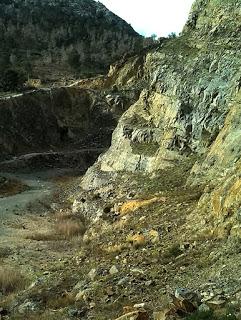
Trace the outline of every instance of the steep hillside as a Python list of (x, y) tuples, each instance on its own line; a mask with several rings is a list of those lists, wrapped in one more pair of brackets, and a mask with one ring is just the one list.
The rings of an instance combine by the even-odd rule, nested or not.
[(47, 0), (41, 1), (29, 0), (25, 1), (17, 0), (1, 0), (0, 25), (0, 71), (4, 72), (7, 67), (22, 70), (32, 78), (38, 78), (42, 80), (58, 80), (64, 77), (69, 78), (74, 76), (96, 74), (108, 71), (109, 64), (123, 56), (123, 54), (132, 52), (140, 47), (142, 39), (125, 21), (115, 15), (99, 2), (92, 0), (55, 0), (51, 1)]
[[(102, 244), (102, 249), (117, 252), (119, 261), (130, 255), (135, 255), (134, 260), (127, 258), (129, 270), (140, 265), (149, 270), (145, 275), (155, 275), (153, 279), (165, 278), (165, 285), (191, 287), (199, 291), (203, 283), (214, 282), (221, 292), (229, 291), (232, 298), (238, 304), (235, 294), (241, 290), (234, 285), (238, 280), (240, 273), (236, 271), (238, 266), (236, 258), (240, 256), (240, 251), (237, 247), (240, 242), (240, 184), (240, 160), (241, 156), (240, 141), (240, 78), (241, 62), (240, 47), (241, 7), (238, 1), (196, 1), (183, 32), (178, 39), (164, 40), (157, 49), (152, 50), (141, 56), (131, 58), (125, 64), (113, 66), (105, 83), (113, 81), (118, 88), (142, 88), (139, 100), (123, 114), (113, 134), (111, 147), (87, 172), (81, 182), (83, 191), (75, 196), (72, 210), (94, 221), (86, 236), (89, 241), (97, 241)], [(165, 253), (167, 246), (179, 247), (178, 243), (187, 243), (196, 248), (187, 252), (169, 253), (179, 257), (170, 258), (168, 266)], [(128, 298), (133, 290), (142, 302), (147, 295), (154, 304), (154, 299), (144, 283), (142, 299), (137, 285), (134, 289), (124, 285)], [(150, 235), (157, 231), (160, 238), (159, 255), (150, 244)], [(143, 256), (140, 248), (137, 255), (125, 247), (128, 240), (135, 246), (143, 248)], [(107, 260), (101, 252), (98, 257), (104, 265)], [(213, 293), (217, 304), (221, 303), (217, 294)], [(163, 225), (169, 225), (170, 231), (163, 230)], [(120, 267), (122, 273), (126, 267), (124, 262)], [(165, 268), (165, 272), (157, 270), (160, 265)], [(116, 228), (115, 237), (111, 233), (112, 228)], [(164, 316), (160, 312), (160, 319), (170, 319)], [(158, 292), (160, 288), (157, 283), (154, 286)], [(138, 301), (134, 297), (133, 304)], [(224, 293), (224, 300), (228, 301)]]
[[(175, 167), (179, 162), (193, 154), (199, 159), (193, 168), (189, 181), (193, 183), (211, 183), (210, 188), (215, 187), (218, 181), (212, 182), (214, 178), (220, 177), (221, 181), (231, 171), (235, 172), (241, 153), (239, 145), (240, 133), (239, 109), (240, 105), (240, 27), (240, 4), (234, 1), (224, 4), (218, 1), (197, 1), (194, 5), (187, 24), (181, 37), (177, 39), (164, 41), (157, 50), (150, 51), (141, 59), (131, 58), (125, 65), (114, 68), (107, 82), (111, 79), (120, 87), (142, 87), (143, 90), (138, 101), (127, 110), (121, 118), (113, 135), (111, 148), (101, 157), (96, 165), (97, 170), (106, 171), (156, 172), (167, 167)], [(89, 178), (96, 169), (92, 168), (86, 178), (90, 187)]]

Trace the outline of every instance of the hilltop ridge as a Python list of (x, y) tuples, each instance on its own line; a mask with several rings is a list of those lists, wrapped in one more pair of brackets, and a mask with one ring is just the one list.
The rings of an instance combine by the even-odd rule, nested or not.
[(131, 26), (111, 12), (101, 3), (93, 0), (73, 0), (69, 1), (65, 0), (45, 0), (41, 1), (29, 0), (24, 1), (18, 0), (1, 0), (0, 25), (0, 50), (1, 54), (0, 63), (0, 70), (3, 71), (8, 67), (23, 71), (31, 78), (36, 78), (43, 81), (52, 80), (56, 81), (66, 77), (67, 79), (80, 76), (93, 75), (107, 71), (109, 64), (120, 58), (127, 52), (133, 52), (142, 46), (142, 37), (135, 32)]

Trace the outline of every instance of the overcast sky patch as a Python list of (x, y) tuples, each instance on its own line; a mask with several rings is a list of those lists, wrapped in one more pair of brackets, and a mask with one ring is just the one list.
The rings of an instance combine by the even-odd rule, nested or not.
[(194, 0), (121, 0), (100, 0), (106, 7), (125, 20), (132, 25), (133, 28), (138, 32), (146, 36), (150, 36), (155, 33), (158, 37), (162, 36), (166, 36), (172, 32), (178, 33), (181, 32), (184, 25), (187, 19), (192, 4)]

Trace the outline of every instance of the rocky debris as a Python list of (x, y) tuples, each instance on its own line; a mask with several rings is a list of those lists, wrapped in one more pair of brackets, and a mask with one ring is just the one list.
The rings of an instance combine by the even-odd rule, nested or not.
[[(205, 292), (214, 292), (215, 296), (222, 295), (220, 289), (223, 279), (216, 284), (208, 282), (210, 267), (208, 262), (207, 269), (195, 265), (195, 255), (201, 261), (208, 255), (210, 242), (194, 241), (187, 232), (187, 224), (183, 222), (191, 210), (195, 198), (189, 196), (189, 202), (183, 198), (183, 194), (175, 193), (170, 194), (170, 189), (160, 195), (164, 196), (165, 200), (141, 207), (133, 213), (107, 221), (100, 218), (94, 225), (90, 225), (91, 237), (85, 242), (74, 240), (64, 252), (64, 257), (60, 261), (54, 256), (52, 260), (43, 267), (41, 274), (46, 273), (45, 280), (37, 285), (29, 288), (24, 295), (22, 291), (14, 311), (19, 313), (18, 307), (28, 301), (36, 302), (36, 312), (26, 309), (26, 313), (37, 314), (43, 310), (48, 310), (50, 304), (56, 306), (56, 312), (61, 318), (64, 312), (65, 317), (81, 317), (98, 318), (107, 314), (109, 319), (115, 319), (122, 314), (127, 320), (148, 316), (151, 320), (155, 315), (156, 319), (179, 319), (179, 314), (188, 315), (197, 310), (226, 308), (226, 303), (221, 305), (212, 305), (202, 301), (205, 297)], [(115, 203), (126, 202), (117, 198), (130, 193), (131, 189), (138, 199), (142, 199), (138, 190), (139, 184), (134, 184), (134, 175), (125, 181), (129, 186), (119, 185), (113, 185), (111, 191), (107, 188), (102, 188), (106, 202), (101, 202), (102, 210), (107, 207), (112, 208)], [(185, 284), (191, 282), (194, 290), (180, 289), (172, 290), (173, 297), (171, 306), (163, 314), (166, 304), (161, 302), (166, 295), (166, 285), (172, 283), (172, 288), (175, 288), (176, 283)], [(128, 236), (145, 237), (145, 243), (135, 246), (127, 240)], [(157, 192), (153, 189), (143, 198), (152, 199)], [(93, 193), (89, 192), (89, 199), (95, 195), (98, 199), (102, 196), (96, 189)], [(201, 292), (201, 302), (195, 303), (195, 292)], [(60, 240), (58, 243), (50, 242), (50, 246), (68, 245), (66, 239), (62, 244)], [(40, 247), (44, 246), (43, 253), (46, 249), (46, 241), (40, 241), (36, 244)], [(161, 176), (157, 178), (156, 189), (162, 183)], [(176, 247), (167, 249), (170, 243), (174, 243)], [(207, 281), (207, 284), (199, 287), (198, 283)], [(122, 218), (128, 219), (122, 225)], [(230, 301), (225, 292), (226, 302)], [(211, 244), (211, 252), (216, 251)], [(68, 208), (67, 214), (73, 214)], [(145, 178), (148, 185), (150, 181)], [(47, 302), (43, 299), (47, 296)], [(171, 225), (171, 229), (166, 228)], [(112, 197), (114, 201), (110, 201)]]
[(26, 300), (25, 302), (18, 307), (18, 312), (21, 314), (23, 314), (30, 311), (30, 312), (32, 311), (36, 311), (38, 310), (38, 306), (34, 302)]
[(222, 303), (218, 302), (210, 305), (203, 302), (201, 302), (205, 300), (201, 293), (191, 290), (184, 288), (177, 288), (174, 293), (170, 293), (171, 300), (171, 306), (160, 311), (155, 311), (153, 314), (154, 319), (159, 320), (169, 320), (173, 319), (173, 320), (182, 318), (189, 315), (199, 312), (205, 314), (205, 313), (209, 314), (213, 311), (217, 311), (217, 309), (222, 310), (226, 301)]
[(119, 272), (118, 268), (114, 265), (110, 268), (109, 273), (112, 275), (114, 275), (118, 273)]
[(77, 295), (75, 297), (75, 301), (82, 301), (82, 300), (86, 301), (88, 300), (88, 296), (91, 294), (91, 290), (90, 289), (87, 289), (83, 290), (77, 293)]
[(170, 295), (172, 299), (172, 303), (174, 307), (172, 312), (179, 314), (188, 314), (192, 313), (197, 310), (199, 306), (201, 303), (201, 299), (199, 295), (195, 292), (191, 290), (184, 288), (176, 288), (175, 293)]

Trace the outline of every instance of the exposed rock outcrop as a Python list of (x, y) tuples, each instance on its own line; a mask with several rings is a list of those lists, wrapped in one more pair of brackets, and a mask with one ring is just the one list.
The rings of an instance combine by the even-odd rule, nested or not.
[[(107, 81), (113, 78), (117, 86), (142, 88), (142, 92), (138, 101), (134, 104), (123, 114), (113, 135), (111, 147), (88, 172), (82, 183), (83, 188), (95, 188), (109, 180), (99, 178), (110, 172), (113, 178), (113, 172), (126, 171), (149, 173), (157, 171), (164, 168), (177, 166), (191, 155), (196, 155), (199, 159), (193, 168), (188, 183), (195, 184), (209, 184), (208, 191), (201, 199), (199, 209), (207, 215), (211, 212), (219, 212), (222, 216), (220, 220), (227, 220), (225, 225), (232, 224), (228, 231), (231, 231), (234, 221), (226, 217), (236, 215), (240, 206), (239, 191), (239, 162), (241, 154), (240, 143), (240, 72), (240, 4), (236, 1), (225, 2), (212, 0), (208, 1), (197, 1), (194, 5), (188, 21), (181, 36), (176, 39), (163, 41), (158, 48), (151, 50), (138, 59), (135, 57), (130, 59), (123, 65), (112, 68)], [(214, 223), (218, 224), (218, 219), (208, 219)], [(217, 188), (211, 193), (212, 188)]]

